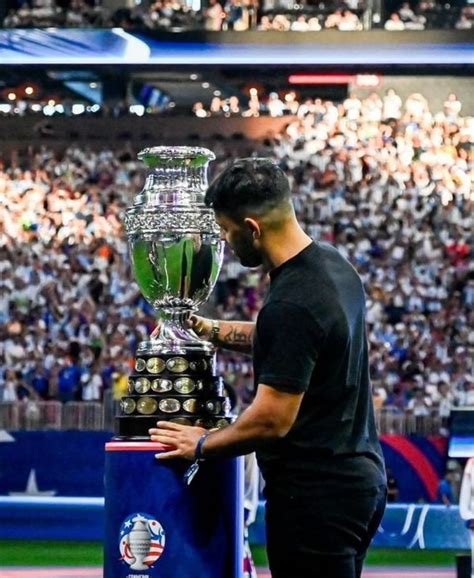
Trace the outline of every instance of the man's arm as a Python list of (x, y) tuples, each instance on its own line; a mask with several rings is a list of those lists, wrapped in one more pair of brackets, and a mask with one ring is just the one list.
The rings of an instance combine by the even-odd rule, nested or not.
[[(235, 423), (221, 430), (210, 433), (202, 446), (202, 457), (230, 457), (250, 453), (263, 445), (266, 441), (285, 437), (295, 422), (304, 393), (289, 393), (280, 391), (263, 384), (259, 384), (254, 402), (241, 414)], [(150, 429), (151, 440), (172, 446), (176, 449), (156, 455), (160, 459), (165, 459), (179, 457), (194, 460), (197, 443), (205, 430), (190, 426), (185, 426), (169, 422), (158, 422), (158, 428)]]
[[(279, 301), (264, 307), (259, 315), (258, 336), (261, 350), (259, 354), (259, 384), (254, 401), (232, 425), (211, 434), (202, 441), (202, 456), (234, 456), (249, 453), (271, 440), (285, 437), (296, 420), (302, 401), (304, 392), (308, 389), (317, 359), (322, 337), (322, 331), (317, 323), (309, 317), (306, 309), (294, 304)], [(167, 422), (158, 422), (158, 428), (149, 430), (152, 440), (175, 448), (158, 455), (160, 459), (179, 457), (190, 459), (194, 458), (198, 442), (206, 432), (204, 429)]]
[[(198, 336), (205, 340), (210, 340), (217, 346), (226, 349), (246, 354), (251, 356), (253, 335), (255, 328), (255, 322), (227, 321), (217, 320), (213, 320), (196, 315), (192, 315), (188, 320), (188, 324)], [(150, 338), (155, 339), (160, 335), (161, 325), (159, 323), (152, 333)], [(218, 331), (213, 330), (214, 326)]]
[[(219, 347), (251, 355), (253, 334), (255, 329), (255, 322), (251, 322), (212, 320), (198, 316), (193, 315), (190, 320), (193, 329), (200, 338), (207, 339), (212, 339), (212, 342)], [(213, 331), (213, 327), (218, 328), (218, 332)]]

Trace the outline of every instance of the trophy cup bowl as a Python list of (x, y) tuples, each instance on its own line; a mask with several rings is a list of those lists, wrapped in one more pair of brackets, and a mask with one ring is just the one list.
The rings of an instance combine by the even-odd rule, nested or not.
[(135, 372), (129, 379), (129, 395), (122, 399), (119, 420), (119, 436), (125, 438), (143, 438), (158, 419), (172, 420), (178, 423), (208, 427), (223, 427), (229, 423), (229, 400), (224, 396), (223, 381), (214, 375), (215, 348), (211, 343), (199, 339), (186, 323), (191, 313), (207, 300), (216, 282), (222, 263), (224, 246), (212, 209), (205, 205), (204, 200), (207, 184), (208, 163), (216, 157), (209, 149), (194, 147), (162, 147), (145, 148), (138, 156), (150, 170), (143, 189), (136, 197), (133, 205), (126, 210), (125, 224), (134, 275), (141, 292), (157, 313), (160, 330), (158, 338), (140, 342), (136, 353)]

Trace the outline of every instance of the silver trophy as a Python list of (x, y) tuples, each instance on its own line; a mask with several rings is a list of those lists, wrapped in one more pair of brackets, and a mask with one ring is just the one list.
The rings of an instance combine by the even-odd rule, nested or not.
[(209, 149), (194, 147), (154, 147), (143, 150), (138, 156), (150, 169), (143, 190), (136, 196), (134, 204), (126, 210), (125, 225), (135, 278), (143, 295), (156, 311), (160, 329), (159, 337), (141, 342), (136, 352), (135, 371), (129, 378), (129, 394), (121, 400), (121, 412), (118, 418), (118, 436), (126, 438), (148, 437), (148, 428), (154, 426), (158, 418), (185, 424), (211, 428), (227, 426), (231, 418), (222, 380), (215, 376), (215, 349), (211, 343), (199, 339), (187, 324), (188, 318), (209, 296), (216, 282), (223, 261), (223, 244), (212, 209), (205, 206), (204, 198), (207, 187), (207, 164), (216, 157)]

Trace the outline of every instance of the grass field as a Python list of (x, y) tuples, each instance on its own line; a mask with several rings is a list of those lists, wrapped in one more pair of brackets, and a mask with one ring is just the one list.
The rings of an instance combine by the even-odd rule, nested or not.
[[(0, 566), (102, 566), (102, 544), (95, 542), (73, 542), (31, 541), (1, 540), (0, 545)], [(372, 566), (453, 566), (456, 552), (439, 550), (398, 550), (372, 549), (368, 556), (367, 565)], [(256, 566), (267, 566), (264, 547), (257, 547), (253, 549)]]

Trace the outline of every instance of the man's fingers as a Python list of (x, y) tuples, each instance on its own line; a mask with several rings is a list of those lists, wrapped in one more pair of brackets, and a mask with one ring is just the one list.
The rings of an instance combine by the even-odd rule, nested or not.
[(199, 317), (195, 315), (191, 315), (186, 321), (186, 326), (191, 329), (196, 330), (198, 330)]
[(177, 424), (172, 422), (160, 421), (156, 423), (157, 427), (157, 428), (148, 429), (151, 436), (152, 435), (156, 433), (160, 430), (178, 431), (182, 431), (184, 429), (190, 426), (185, 426), (181, 424)]
[(169, 446), (171, 450), (171, 448), (175, 449), (177, 446), (177, 440), (174, 438), (167, 435), (154, 435), (152, 436), (151, 437), (151, 441), (163, 444)]
[(211, 322), (207, 319), (197, 315), (191, 315), (188, 319), (188, 325), (199, 337), (203, 337), (203, 336), (208, 334), (210, 330), (208, 326)]
[(164, 460), (178, 457), (182, 457), (182, 455), (181, 450), (172, 450), (174, 451), (165, 452), (157, 454), (155, 454), (155, 458), (159, 460)]

